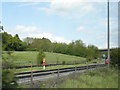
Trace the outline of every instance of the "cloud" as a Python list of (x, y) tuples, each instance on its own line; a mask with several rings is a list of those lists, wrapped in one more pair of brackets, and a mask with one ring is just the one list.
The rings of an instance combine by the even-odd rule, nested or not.
[(85, 27), (81, 26), (77, 28), (77, 32), (79, 32), (85, 30)]
[(43, 33), (34, 34), (30, 33), (26, 34), (19, 34), (21, 39), (23, 40), (23, 39), (27, 37), (40, 38), (44, 38), (42, 37), (47, 38), (53, 42), (66, 43), (70, 43), (70, 41), (65, 39), (64, 37), (57, 37), (55, 36), (51, 33), (41, 32)]
[(15, 32), (20, 33), (35, 33), (38, 29), (39, 31), (39, 28), (35, 26), (28, 26), (20, 25), (16, 25), (14, 29)]
[(32, 3), (27, 3), (18, 5), (18, 7), (30, 6), (38, 5), (40, 3), (36, 2), (30, 2)]
[(84, 3), (83, 2), (82, 0), (53, 0), (50, 2), (50, 6), (48, 8), (46, 7), (38, 7), (36, 8), (37, 10), (46, 12), (48, 14), (54, 14), (64, 16), (70, 15), (72, 12), (72, 14), (79, 13), (79, 15), (83, 15), (83, 17), (85, 13), (86, 14), (90, 12), (94, 12), (97, 11), (93, 5), (91, 5), (93, 4), (89, 2), (88, 4), (88, 2)]
[(30, 26), (20, 25), (16, 25), (13, 32), (15, 35), (16, 33), (19, 34), (19, 35), (22, 40), (27, 37), (40, 38), (44, 38), (42, 37), (50, 39), (52, 42), (66, 43), (70, 43), (70, 41), (65, 39), (66, 38), (62, 37), (54, 36), (52, 33), (42, 32), (43, 30), (42, 29), (35, 26)]

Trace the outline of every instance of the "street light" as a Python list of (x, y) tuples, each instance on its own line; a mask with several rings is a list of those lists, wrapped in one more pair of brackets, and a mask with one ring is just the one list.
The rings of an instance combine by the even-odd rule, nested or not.
[(108, 8), (107, 12), (108, 10), (107, 16), (108, 14), (108, 57), (107, 58), (109, 62), (108, 63), (108, 68), (110, 64), (110, 33), (109, 20), (109, 0), (108, 1), (107, 4)]

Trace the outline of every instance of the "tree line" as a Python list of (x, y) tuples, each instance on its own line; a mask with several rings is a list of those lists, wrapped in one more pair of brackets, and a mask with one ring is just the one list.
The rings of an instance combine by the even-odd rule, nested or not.
[(2, 32), (2, 46), (3, 50), (8, 51), (37, 51), (41, 50), (47, 52), (62, 53), (62, 54), (73, 55), (83, 57), (88, 57), (89, 59), (93, 58), (97, 58), (99, 53), (99, 51), (97, 47), (93, 45), (90, 45), (86, 46), (85, 43), (84, 44), (82, 40), (77, 40), (73, 41), (70, 43), (69, 44), (65, 43), (52, 42), (48, 39), (43, 37), (44, 38), (38, 38), (26, 37), (23, 41), (21, 40), (20, 39), (17, 33), (15, 36), (11, 36), (13, 35), (6, 33), (8, 32), (4, 32), (3, 34)]
[(8, 32), (4, 32), (3, 34), (2, 32), (2, 49), (6, 51), (22, 51), (26, 50), (27, 46), (27, 44), (25, 42), (21, 41), (17, 33), (15, 36), (11, 36), (13, 35), (6, 33)]

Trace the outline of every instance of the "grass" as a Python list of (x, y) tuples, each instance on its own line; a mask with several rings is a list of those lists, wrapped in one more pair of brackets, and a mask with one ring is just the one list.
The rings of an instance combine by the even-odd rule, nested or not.
[[(74, 56), (62, 54), (54, 53), (45, 52), (46, 57), (45, 57), (47, 65), (48, 64), (54, 64), (59, 63), (59, 64), (63, 63), (64, 60), (65, 62), (66, 63), (72, 63), (76, 62), (77, 63), (81, 63), (86, 61), (86, 58), (85, 58)], [(14, 62), (17, 63), (21, 63), (21, 65), (29, 65), (32, 64), (28, 61), (33, 61), (33, 64), (36, 64), (36, 60), (38, 52), (34, 51), (16, 51), (12, 53), (13, 59), (14, 57)], [(4, 52), (3, 56), (5, 56), (3, 57), (7, 56), (6, 52)]]
[[(50, 87), (53, 88), (118, 88), (118, 71), (114, 69), (104, 68), (99, 68), (101, 69), (94, 70), (86, 71), (83, 73), (77, 73), (76, 75), (74, 74), (62, 77), (61, 77), (54, 87)], [(44, 82), (40, 85), (40, 88), (49, 88), (47, 87), (52, 86), (51, 82), (56, 82), (52, 80), (54, 79), (52, 79), (50, 80), (48, 82), (48, 80)]]
[[(31, 64), (30, 60), (31, 61), (33, 62), (33, 66), (34, 65), (38, 64), (35, 62), (38, 60), (36, 60), (38, 53), (37, 51), (12, 51), (11, 55), (13, 56), (11, 57), (10, 58), (5, 50), (3, 53), (3, 57), (4, 57), (8, 58), (9, 62), (11, 59), (11, 63), (13, 61), (15, 63), (17, 63), (16, 66), (20, 66), (31, 65)], [(62, 54), (55, 53), (45, 52), (46, 58), (45, 56), (46, 62), (46, 64), (55, 64), (57, 63), (62, 64), (64, 62), (66, 64), (71, 64), (80, 63), (84, 63), (86, 62), (86, 58), (74, 56)], [(59, 66), (54, 66), (46, 67), (46, 69), (50, 69), (63, 68), (69, 67), (73, 67), (76, 65), (61, 65)], [(19, 69), (16, 69), (15, 72), (18, 72), (31, 71), (31, 68), (23, 68)], [(33, 67), (32, 70), (43, 70), (42, 67)], [(86, 64), (78, 64), (75, 66), (79, 66), (84, 65)], [(99, 60), (91, 60), (93, 61), (102, 62)]]

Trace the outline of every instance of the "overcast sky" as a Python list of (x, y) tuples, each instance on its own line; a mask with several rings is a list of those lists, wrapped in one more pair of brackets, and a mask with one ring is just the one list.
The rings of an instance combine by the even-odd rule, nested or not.
[[(96, 46), (101, 49), (106, 48), (107, 48), (107, 2), (79, 2), (82, 0), (50, 0), (52, 1), (42, 2), (2, 2), (2, 12), (2, 16), (0, 16), (2, 19), (2, 23), (5, 28), (5, 31), (13, 35), (18, 34), (21, 40), (22, 40), (26, 37), (33, 37), (40, 38), (45, 37), (51, 40), (51, 41), (64, 42), (68, 43), (72, 41), (73, 40), (82, 40), (87, 45), (91, 44)], [(118, 45), (118, 3), (116, 2), (110, 2), (110, 33), (111, 31), (110, 37), (111, 35), (110, 43), (110, 47), (117, 47)]]

